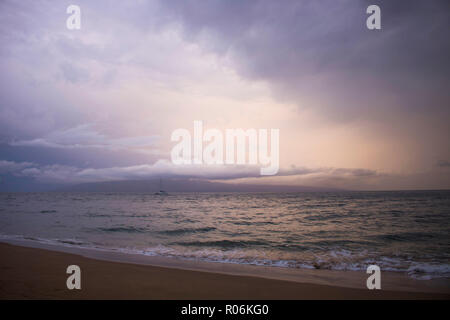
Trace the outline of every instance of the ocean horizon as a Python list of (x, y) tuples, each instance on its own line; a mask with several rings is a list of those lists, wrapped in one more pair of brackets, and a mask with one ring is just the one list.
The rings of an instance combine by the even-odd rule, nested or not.
[(22, 239), (63, 246), (117, 251), (121, 252), (186, 260), (302, 269), (337, 270), (366, 270), (368, 265), (377, 264), (384, 271), (403, 272), (413, 279), (426, 280), (450, 277), (450, 191), (446, 190), (429, 191), (358, 191), (279, 193), (171, 193), (165, 197), (151, 193), (106, 193), (66, 192), (0, 193), (0, 239)]

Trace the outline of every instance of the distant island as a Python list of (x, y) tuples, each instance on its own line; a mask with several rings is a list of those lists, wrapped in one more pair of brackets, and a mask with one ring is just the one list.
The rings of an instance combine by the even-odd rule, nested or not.
[[(196, 179), (174, 179), (164, 179), (164, 190), (170, 193), (177, 192), (326, 192), (343, 191), (342, 189), (302, 186), (280, 185), (268, 185), (227, 183), (204, 180)], [(159, 179), (152, 180), (132, 180), (104, 182), (86, 183), (62, 187), (53, 191), (80, 192), (150, 192), (154, 193), (159, 191)]]

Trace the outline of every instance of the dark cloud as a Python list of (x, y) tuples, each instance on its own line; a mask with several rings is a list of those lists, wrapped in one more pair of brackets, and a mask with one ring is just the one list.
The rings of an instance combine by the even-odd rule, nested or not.
[[(269, 0), (247, 1), (163, 1), (167, 10), (182, 21), (186, 38), (199, 42), (205, 47), (220, 54), (229, 54), (243, 77), (270, 82), (279, 99), (286, 99), (296, 102), (303, 107), (309, 107), (302, 103), (314, 94), (323, 98), (314, 108), (328, 112), (327, 116), (343, 120), (362, 117), (384, 110), (398, 109), (430, 111), (446, 109), (450, 101), (449, 86), (450, 56), (450, 44), (448, 40), (450, 1), (338, 1), (334, 0), (314, 1), (273, 1)], [(382, 12), (382, 30), (374, 31), (366, 29), (366, 7), (371, 4), (379, 4)]]
[[(120, 181), (136, 179), (137, 180), (148, 179), (157, 177), (172, 178), (193, 178), (221, 180), (228, 180), (252, 178), (261, 178), (259, 166), (244, 165), (229, 165), (225, 166), (217, 165), (174, 165), (168, 161), (160, 160), (152, 164), (142, 164), (130, 166), (100, 167), (101, 168), (86, 167), (82, 168), (73, 166), (56, 164), (45, 165), (41, 165), (31, 162), (19, 162), (0, 160), (0, 173), (13, 175), (17, 177), (31, 177), (38, 181), (45, 182), (64, 184), (104, 181)], [(283, 169), (278, 173), (277, 177), (287, 177), (291, 176), (304, 177), (311, 177), (322, 180), (339, 179), (343, 180), (364, 178), (370, 176), (374, 177), (378, 175), (376, 171), (356, 168), (357, 169), (345, 168), (318, 168), (292, 167), (289, 169)]]

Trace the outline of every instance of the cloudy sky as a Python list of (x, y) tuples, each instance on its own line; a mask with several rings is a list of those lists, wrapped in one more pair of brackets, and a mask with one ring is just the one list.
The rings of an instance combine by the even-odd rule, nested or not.
[[(450, 24), (450, 1), (423, 1), (291, 0), (227, 1), (222, 0), (194, 1), (185, 0), (75, 1), (3, 0), (0, 6), (0, 190), (33, 190), (75, 183), (175, 177), (192, 177), (238, 183), (301, 185), (363, 190), (398, 189), (431, 189), (450, 188), (450, 151), (448, 139), (450, 135), (450, 43), (448, 35)], [(193, 131), (193, 120), (202, 120), (206, 128), (278, 128), (280, 132), (280, 170), (277, 176), (261, 177), (253, 166), (175, 166), (170, 162), (171, 134), (177, 127)], [(81, 7), (81, 30), (66, 29), (67, 8), (71, 3)], [(381, 30), (368, 30), (366, 9), (372, 3), (381, 7)]]

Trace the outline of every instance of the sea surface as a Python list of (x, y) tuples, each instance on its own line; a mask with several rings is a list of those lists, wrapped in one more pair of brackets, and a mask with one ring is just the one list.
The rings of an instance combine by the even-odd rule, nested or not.
[(0, 193), (0, 239), (24, 239), (66, 246), (93, 248), (154, 256), (159, 256), (215, 262), (272, 266), (294, 268), (343, 270), (365, 270), (369, 264), (377, 264), (382, 270), (404, 272), (414, 278), (424, 280), (435, 278), (450, 278), (450, 191), (398, 191), (390, 192), (281, 193), (177, 193), (164, 196), (141, 193)]

